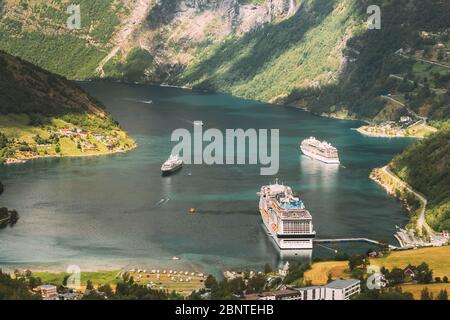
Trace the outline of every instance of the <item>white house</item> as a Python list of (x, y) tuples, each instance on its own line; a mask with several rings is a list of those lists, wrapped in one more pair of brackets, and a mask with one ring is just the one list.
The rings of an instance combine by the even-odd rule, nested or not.
[(354, 295), (359, 294), (361, 290), (360, 285), (360, 280), (352, 279), (339, 279), (323, 286), (314, 286), (299, 288), (284, 287), (278, 291), (272, 292), (267, 292), (260, 294), (254, 294), (248, 295), (243, 299), (250, 300), (349, 300)]
[(361, 293), (360, 280), (350, 279), (339, 279), (330, 283), (325, 286), (325, 300), (349, 300), (351, 296)]

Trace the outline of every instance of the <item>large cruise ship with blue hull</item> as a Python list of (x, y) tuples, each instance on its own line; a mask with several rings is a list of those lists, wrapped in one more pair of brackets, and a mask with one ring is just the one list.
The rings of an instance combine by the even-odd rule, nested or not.
[(313, 240), (316, 234), (313, 228), (312, 217), (310, 213), (305, 207), (304, 202), (294, 195), (291, 188), (277, 182), (271, 185), (263, 186), (258, 194), (260, 196), (259, 207), (260, 212), (264, 225), (280, 250), (304, 250), (313, 248)]

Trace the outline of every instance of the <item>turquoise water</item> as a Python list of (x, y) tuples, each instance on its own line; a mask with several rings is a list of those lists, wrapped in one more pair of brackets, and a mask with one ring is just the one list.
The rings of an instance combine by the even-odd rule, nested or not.
[[(21, 218), (15, 227), (0, 231), (0, 266), (31, 265), (44, 268), (59, 268), (75, 263), (85, 268), (132, 266), (164, 267), (173, 265), (219, 273), (223, 268), (260, 267), (266, 262), (274, 264), (281, 263), (277, 252), (260, 224), (257, 193), (261, 185), (272, 182), (275, 177), (259, 176), (259, 166), (229, 166), (186, 165), (178, 174), (169, 177), (160, 177), (160, 165), (168, 156), (174, 144), (170, 142), (170, 134), (177, 128), (193, 129), (193, 121), (202, 120), (207, 128), (255, 128), (280, 129), (280, 170), (277, 177), (298, 192), (313, 216), (315, 228), (319, 238), (362, 236), (378, 240), (385, 239), (395, 244), (393, 234), (396, 225), (404, 225), (408, 219), (401, 205), (368, 178), (371, 169), (385, 164), (412, 141), (407, 139), (367, 138), (350, 129), (361, 123), (321, 118), (297, 109), (264, 104), (221, 95), (201, 93), (178, 89), (135, 85), (96, 83), (82, 83), (83, 87), (105, 104), (110, 112), (139, 143), (139, 148), (129, 153), (94, 158), (41, 159), (22, 165), (0, 167), (0, 178), (7, 190), (1, 198), (2, 205), (18, 209)], [(299, 144), (301, 140), (312, 135), (329, 141), (340, 150), (342, 166), (327, 166), (300, 155)], [(368, 245), (341, 245), (340, 250), (351, 252), (367, 250)], [(318, 246), (313, 253), (317, 256), (330, 255), (331, 250)], [(190, 207), (198, 208), (196, 214), (187, 214)], [(180, 261), (171, 261), (172, 256), (180, 257)], [(153, 100), (152, 104), (139, 102)]]

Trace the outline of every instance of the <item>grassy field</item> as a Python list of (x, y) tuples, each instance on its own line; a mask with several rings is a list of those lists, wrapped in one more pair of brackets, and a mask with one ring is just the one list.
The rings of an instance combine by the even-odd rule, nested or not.
[[(404, 268), (409, 264), (418, 265), (425, 261), (433, 271), (433, 277), (439, 277), (450, 276), (450, 246), (446, 246), (442, 247), (426, 248), (421, 249), (402, 251), (393, 251), (387, 256), (383, 258), (370, 259), (370, 264), (381, 267), (383, 266), (389, 269), (395, 267)], [(312, 281), (312, 285), (322, 285), (327, 283), (328, 275), (330, 272), (333, 278), (349, 278), (350, 276), (346, 271), (348, 268), (348, 261), (327, 261), (325, 262), (319, 262), (312, 265), (311, 269), (305, 272), (305, 280)], [(408, 285), (408, 288), (414, 289), (414, 285)], [(439, 284), (435, 284), (437, 289)]]
[[(95, 287), (104, 284), (109, 283), (113, 288), (119, 280), (118, 276), (120, 271), (117, 270), (113, 271), (109, 271), (87, 272), (81, 272), (81, 285), (83, 289), (85, 288), (88, 280), (89, 280), (93, 283)], [(42, 282), (46, 284), (58, 285), (62, 285), (64, 278), (70, 274), (66, 273), (60, 273), (38, 272), (34, 272), (33, 276), (41, 278)]]
[(418, 61), (414, 64), (413, 69), (413, 71), (416, 76), (422, 79), (426, 77), (426, 78), (430, 79), (432, 87), (436, 86), (433, 79), (433, 74), (438, 73), (442, 75), (447, 75), (450, 70), (450, 69), (446, 68), (442, 66), (430, 64), (422, 61)]
[(425, 261), (433, 271), (433, 276), (436, 277), (450, 276), (450, 246), (445, 246), (443, 247), (425, 248), (421, 249), (402, 251), (395, 251), (383, 258), (371, 259), (370, 261), (372, 265), (384, 266), (389, 269), (395, 267), (404, 268), (409, 264), (418, 265)]
[(413, 294), (414, 298), (414, 299), (419, 300), (421, 295), (421, 292), (426, 286), (433, 295), (435, 299), (436, 297), (440, 291), (441, 290), (447, 290), (447, 292), (450, 292), (450, 283), (437, 283), (435, 284), (429, 284), (425, 285), (421, 284), (409, 284), (403, 285), (401, 286), (404, 292), (409, 292)]
[(305, 276), (305, 280), (312, 281), (312, 285), (323, 285), (327, 283), (328, 278), (328, 274), (331, 273), (333, 279), (342, 278), (347, 278), (350, 276), (346, 273), (346, 269), (348, 269), (348, 261), (328, 261), (326, 262), (321, 262), (313, 264), (310, 270), (306, 271)]
[[(143, 274), (140, 274), (140, 280), (137, 273), (131, 273), (137, 283), (146, 285), (150, 283), (154, 284), (153, 289), (162, 289), (167, 290), (170, 292), (175, 291), (182, 295), (189, 295), (192, 291), (203, 287), (203, 283), (206, 278), (200, 277), (196, 274), (193, 277), (191, 274), (187, 275), (183, 275), (179, 277), (176, 275), (172, 275), (160, 273), (160, 277), (158, 280), (156, 274), (147, 273)], [(192, 279), (188, 282), (184, 281), (189, 277)], [(183, 281), (179, 281), (180, 277)]]
[(5, 134), (9, 138), (13, 138), (19, 140), (25, 141), (30, 143), (34, 140), (31, 138), (37, 134), (43, 135), (41, 136), (46, 137), (46, 132), (40, 128), (32, 127), (28, 125), (29, 121), (30, 121), (28, 116), (24, 114), (10, 114), (8, 115), (0, 115), (0, 131)]
[[(130, 275), (134, 278), (135, 282), (141, 285), (146, 285), (153, 282), (153, 289), (158, 289), (167, 290), (170, 292), (175, 291), (180, 294), (185, 296), (190, 294), (193, 290), (201, 288), (203, 285), (204, 278), (197, 275), (192, 276), (192, 274), (180, 276), (183, 280), (181, 283), (178, 276), (170, 275), (161, 273), (158, 280), (156, 274), (144, 273), (146, 274), (131, 273)], [(121, 279), (120, 275), (121, 271), (117, 270), (113, 271), (83, 272), (81, 274), (81, 286), (83, 291), (86, 287), (88, 279), (93, 283), (94, 287), (97, 287), (104, 284), (110, 284), (113, 290)], [(41, 278), (42, 282), (46, 284), (58, 285), (62, 285), (64, 278), (70, 274), (66, 273), (34, 272), (33, 276)], [(192, 277), (189, 282), (184, 281), (189, 277)]]

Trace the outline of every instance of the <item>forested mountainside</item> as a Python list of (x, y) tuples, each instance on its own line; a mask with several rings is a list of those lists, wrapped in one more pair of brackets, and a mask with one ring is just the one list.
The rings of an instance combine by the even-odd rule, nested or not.
[[(104, 57), (111, 46), (110, 42), (118, 26), (128, 13), (128, 8), (124, 6), (123, 1), (92, 1), (88, 0), (71, 2), (65, 1), (38, 1), (16, 0), (0, 0), (0, 48), (11, 54), (22, 58), (50, 71), (67, 77), (71, 79), (80, 79), (92, 77), (99, 62)], [(67, 12), (68, 6), (73, 3), (82, 5), (82, 29), (68, 29), (66, 23), (69, 16)]]
[(450, 126), (447, 125), (434, 135), (425, 141), (419, 141), (393, 160), (390, 164), (391, 169), (400, 177), (426, 196), (428, 201), (428, 205), (426, 213), (427, 222), (436, 230), (450, 230)]
[(96, 154), (124, 151), (134, 146), (134, 143), (105, 110), (103, 106), (76, 85), (62, 77), (51, 73), (21, 59), (0, 51), (0, 162), (10, 162), (43, 156), (54, 156)]
[(34, 113), (48, 116), (59, 115), (67, 113), (80, 113), (89, 112), (99, 117), (103, 118), (108, 117), (102, 105), (73, 83), (68, 81), (62, 77), (51, 73), (19, 58), (14, 57), (4, 52), (0, 51), (0, 90), (2, 93), (0, 96), (0, 114), (23, 113), (32, 114)]
[[(0, 23), (0, 48), (71, 79), (104, 78), (172, 84), (224, 92), (243, 97), (304, 107), (316, 113), (347, 118), (356, 118), (379, 121), (397, 120), (402, 116), (412, 113), (429, 119), (437, 125), (450, 114), (450, 96), (448, 92), (450, 75), (449, 49), (450, 3), (444, 0), (189, 0), (106, 0), (100, 1), (78, 0), (73, 3), (80, 4), (81, 30), (69, 30), (66, 26), (68, 2), (63, 1), (41, 2), (22, 0), (0, 0), (2, 4)], [(367, 8), (371, 5), (379, 5), (381, 9), (381, 30), (367, 29)]]
[[(450, 22), (447, 16), (450, 9), (449, 1), (433, 0), (420, 1), (414, 0), (397, 1), (359, 1), (355, 4), (357, 15), (362, 19), (368, 6), (375, 3), (381, 7), (381, 30), (364, 30), (354, 34), (348, 41), (344, 50), (346, 59), (346, 63), (338, 81), (319, 88), (300, 88), (290, 95), (288, 101), (306, 100), (310, 108), (327, 112), (345, 111), (357, 117), (382, 120), (395, 120), (409, 111), (435, 120), (448, 119), (450, 115), (449, 97), (450, 61), (447, 53), (449, 49), (449, 34)], [(387, 96), (392, 99), (381, 99)]]

